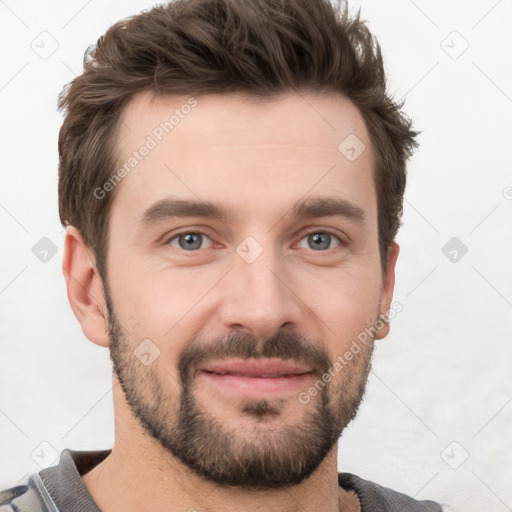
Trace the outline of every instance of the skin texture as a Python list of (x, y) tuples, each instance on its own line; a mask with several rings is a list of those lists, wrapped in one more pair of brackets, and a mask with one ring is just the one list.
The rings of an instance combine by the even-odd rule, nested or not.
[[(103, 285), (92, 253), (74, 227), (67, 228), (63, 266), (70, 303), (85, 335), (96, 344), (110, 348), (114, 367), (115, 444), (111, 455), (82, 478), (102, 512), (148, 510), (318, 511), (320, 495), (323, 511), (360, 510), (356, 496), (337, 487), (337, 437), (354, 415), (363, 394), (373, 349), (371, 339), (305, 404), (298, 400), (298, 393), (310, 389), (362, 333), (390, 310), (399, 247), (395, 242), (389, 249), (388, 268), (382, 273), (379, 259), (377, 213), (371, 145), (363, 119), (352, 103), (340, 95), (288, 94), (261, 102), (236, 95), (196, 97), (197, 105), (145, 156), (114, 190), (107, 260), (107, 290)], [(211, 382), (200, 369), (205, 362), (223, 361), (234, 355), (253, 361), (264, 356), (299, 360), (311, 369), (311, 377), (298, 388), (268, 395), (259, 393), (251, 398)], [(188, 97), (158, 97), (145, 93), (135, 96), (123, 112), (117, 147), (120, 167), (143, 144), (158, 125), (188, 101)], [(222, 220), (202, 217), (166, 218), (144, 225), (142, 215), (158, 201), (168, 198), (214, 202), (232, 211), (232, 218)], [(318, 197), (345, 199), (365, 212), (362, 223), (342, 216), (290, 218), (294, 202)], [(352, 162), (337, 147), (349, 134), (355, 134), (367, 149)], [(146, 366), (136, 356), (138, 346), (145, 339), (145, 351), (158, 356)], [(375, 338), (385, 338), (390, 326), (383, 322)], [(190, 238), (190, 233), (202, 233), (204, 238)], [(196, 240), (196, 250), (183, 249)], [(257, 256), (250, 262), (240, 255)]]

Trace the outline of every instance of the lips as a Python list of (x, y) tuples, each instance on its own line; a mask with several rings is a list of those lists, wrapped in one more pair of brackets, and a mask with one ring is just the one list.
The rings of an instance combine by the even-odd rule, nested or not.
[(301, 375), (311, 373), (311, 368), (302, 365), (295, 362), (278, 359), (250, 360), (244, 360), (238, 359), (207, 364), (202, 370), (209, 373), (220, 375), (230, 375), (251, 378), (278, 378)]
[(237, 398), (259, 400), (272, 397), (280, 398), (291, 397), (297, 394), (301, 389), (305, 388), (313, 377), (313, 370), (309, 367), (296, 362), (283, 360), (278, 358), (268, 358), (264, 359), (233, 359), (205, 364), (199, 371), (199, 381), (206, 383), (208, 390), (214, 392)]

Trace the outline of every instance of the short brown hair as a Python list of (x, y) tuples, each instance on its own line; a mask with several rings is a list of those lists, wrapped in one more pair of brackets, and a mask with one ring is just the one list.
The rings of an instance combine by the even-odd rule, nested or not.
[(406, 178), (406, 162), (417, 145), (410, 121), (401, 111), (403, 104), (395, 102), (386, 92), (386, 79), (379, 45), (358, 13), (351, 19), (346, 5), (337, 9), (327, 0), (176, 0), (115, 23), (84, 55), (84, 71), (64, 88), (59, 96), (58, 109), (67, 112), (59, 135), (59, 212), (62, 225), (75, 225), (95, 254), (99, 271), (105, 279), (109, 216), (114, 191), (99, 201), (92, 192), (104, 184), (115, 171), (115, 144), (120, 112), (137, 92), (150, 91), (157, 95), (190, 95), (238, 93), (265, 98), (292, 91), (340, 93), (352, 101), (361, 113), (370, 135), (375, 162), (374, 177), (377, 195), (380, 260), (383, 270), (387, 267), (387, 251), (400, 227)]

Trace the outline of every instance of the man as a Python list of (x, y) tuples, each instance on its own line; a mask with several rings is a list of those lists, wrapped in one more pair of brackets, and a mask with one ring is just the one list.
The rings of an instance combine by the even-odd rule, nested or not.
[(421, 502), (348, 473), (336, 471), (339, 434), (354, 417), (365, 390), (374, 343), (388, 334), (398, 247), (394, 239), (400, 223), (406, 163), (417, 143), (410, 123), (386, 93), (381, 50), (363, 22), (321, 0), (178, 0), (113, 25), (87, 55), (84, 72), (60, 95), (59, 107), (67, 112), (59, 137), (59, 202), (61, 221), (67, 226), (63, 269), (70, 303), (87, 339), (111, 350), (116, 439), (112, 450), (93, 452), (62, 451), (59, 464), (31, 476), (26, 484), (2, 492), (0, 502), (7, 510), (98, 511), (104, 512), (233, 510), (242, 511), (441, 511), (434, 501)]

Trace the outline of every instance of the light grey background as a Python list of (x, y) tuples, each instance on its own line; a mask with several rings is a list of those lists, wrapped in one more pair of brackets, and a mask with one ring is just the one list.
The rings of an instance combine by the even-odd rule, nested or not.
[[(510, 432), (512, 413), (512, 228), (512, 128), (512, 0), (450, 1), (404, 0), (351, 2), (352, 9), (358, 7), (382, 46), (392, 94), (398, 99), (406, 96), (405, 110), (420, 131), (421, 148), (410, 163), (396, 284), (395, 297), (404, 307), (393, 321), (390, 337), (378, 342), (367, 395), (357, 419), (348, 428), (340, 441), (339, 468), (419, 498), (432, 498), (449, 505), (448, 511), (512, 511), (512, 439)], [(69, 306), (61, 270), (63, 231), (57, 217), (57, 138), (62, 116), (56, 112), (57, 93), (81, 70), (84, 51), (114, 22), (152, 5), (144, 1), (26, 1), (0, 0), (0, 104), (1, 108), (0, 269), (0, 486), (11, 485), (53, 461), (61, 449), (101, 449), (113, 446), (113, 420), (110, 366), (107, 351), (86, 340)], [(55, 245), (56, 254), (46, 253), (45, 237)]]

